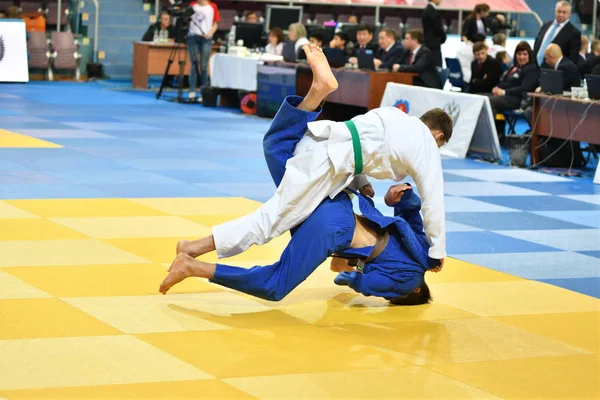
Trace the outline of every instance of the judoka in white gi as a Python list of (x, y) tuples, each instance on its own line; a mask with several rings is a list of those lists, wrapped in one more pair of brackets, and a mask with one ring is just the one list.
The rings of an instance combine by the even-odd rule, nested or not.
[[(428, 255), (431, 268), (442, 267), (445, 255), (445, 222), (443, 178), (439, 148), (450, 139), (452, 132), (452, 119), (439, 108), (426, 113), (421, 119), (409, 116), (397, 109), (392, 107), (376, 109), (344, 123), (325, 121), (312, 122), (308, 124), (308, 130), (295, 149), (294, 156), (287, 161), (285, 173), (274, 196), (253, 213), (215, 227), (211, 236), (194, 241), (180, 241), (177, 251), (195, 258), (215, 249), (219, 258), (231, 257), (244, 251), (254, 244), (261, 245), (302, 223), (326, 197), (333, 199), (358, 176), (364, 178), (362, 188), (368, 190), (368, 182), (364, 175), (379, 179), (390, 179), (398, 182), (410, 175), (415, 181), (422, 198), (422, 209), (425, 232), (430, 245)], [(321, 50), (312, 45), (304, 48), (313, 72), (313, 85), (298, 109), (316, 110), (328, 94), (337, 89), (337, 83)]]

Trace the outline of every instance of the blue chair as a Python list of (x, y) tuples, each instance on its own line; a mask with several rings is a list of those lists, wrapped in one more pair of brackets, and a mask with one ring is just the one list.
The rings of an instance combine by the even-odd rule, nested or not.
[(443, 69), (438, 67), (437, 69), (438, 71), (438, 76), (441, 83), (441, 85), (442, 89), (443, 89), (448, 79), (450, 73), (449, 69)]
[(527, 120), (522, 110), (510, 110), (505, 112), (504, 113), (504, 117), (506, 122), (508, 126), (508, 135), (512, 135), (516, 134), (516, 125), (519, 120)]
[(460, 63), (458, 59), (454, 58), (445, 58), (446, 64), (449, 71), (448, 79), (450, 83), (453, 87), (457, 87), (461, 89), (461, 91), (466, 91), (469, 85), (464, 81), (464, 77)]

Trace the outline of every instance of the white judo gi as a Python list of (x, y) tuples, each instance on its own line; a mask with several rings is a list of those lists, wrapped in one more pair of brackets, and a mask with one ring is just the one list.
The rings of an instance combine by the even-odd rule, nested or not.
[[(293, 157), (287, 161), (285, 174), (273, 197), (255, 211), (247, 215), (214, 227), (213, 234), (218, 258), (231, 257), (244, 251), (254, 244), (261, 245), (282, 234), (303, 222), (327, 196), (334, 197), (353, 182), (355, 162), (351, 133), (343, 122), (317, 121), (308, 124), (309, 129), (297, 146)], [(446, 256), (444, 193), (441, 159), (438, 146), (428, 127), (417, 118), (408, 115), (393, 106), (371, 110), (365, 114), (352, 119), (359, 133), (363, 160), (363, 174), (376, 179), (390, 179), (398, 182), (410, 175), (414, 180), (422, 199), (422, 210), (425, 232), (430, 243), (429, 257), (440, 260)], [(368, 183), (365, 176), (358, 175), (359, 186)]]

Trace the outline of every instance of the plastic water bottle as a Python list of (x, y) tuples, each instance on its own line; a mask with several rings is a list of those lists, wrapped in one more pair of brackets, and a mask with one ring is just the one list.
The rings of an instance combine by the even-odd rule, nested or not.
[(236, 28), (236, 27), (237, 26), (233, 25), (230, 30), (228, 36), (228, 47), (232, 47), (235, 46)]
[(588, 89), (587, 84), (587, 79), (584, 79), (583, 82), (583, 93), (582, 95), (584, 99), (589, 99)]
[(153, 42), (156, 43), (159, 41), (159, 36), (157, 30), (155, 29), (154, 31)]

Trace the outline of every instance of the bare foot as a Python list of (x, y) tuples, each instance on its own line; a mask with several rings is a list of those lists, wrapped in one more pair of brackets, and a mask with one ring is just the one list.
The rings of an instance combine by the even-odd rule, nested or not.
[(194, 263), (198, 262), (187, 254), (183, 253), (179, 253), (168, 270), (169, 274), (160, 285), (159, 292), (163, 294), (166, 294), (168, 290), (176, 284), (191, 276), (194, 276)]
[(313, 44), (303, 46), (309, 65), (310, 64), (313, 75), (313, 80), (311, 88), (313, 88), (319, 94), (325, 96), (334, 91), (338, 88), (338, 83), (321, 48)]

